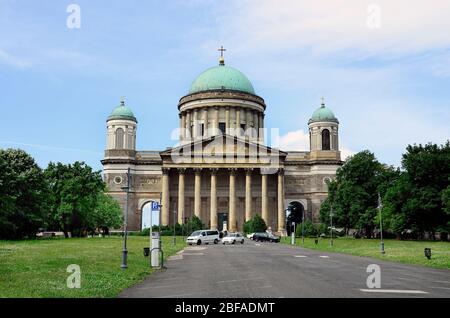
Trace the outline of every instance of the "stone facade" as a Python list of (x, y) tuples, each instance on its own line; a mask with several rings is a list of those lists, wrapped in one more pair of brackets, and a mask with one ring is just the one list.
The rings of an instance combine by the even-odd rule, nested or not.
[[(137, 121), (115, 118), (107, 121), (107, 144), (103, 166), (104, 178), (111, 194), (124, 208), (126, 195), (122, 188), (127, 184), (126, 169), (131, 168), (131, 190), (128, 209), (128, 229), (141, 230), (143, 206), (153, 200), (161, 203), (160, 221), (163, 226), (184, 222), (195, 214), (210, 228), (222, 230), (225, 222), (229, 231), (242, 231), (244, 222), (256, 214), (261, 215), (273, 232), (285, 233), (286, 209), (293, 200), (302, 204), (306, 218), (318, 223), (320, 205), (327, 195), (327, 182), (335, 177), (336, 171), (341, 164), (338, 139), (338, 120), (317, 120), (309, 122), (311, 145), (311, 151), (297, 152), (284, 152), (264, 145), (264, 113), (266, 106), (262, 98), (252, 94), (224, 89), (191, 94), (181, 98), (178, 106), (180, 122), (180, 141), (178, 146), (161, 151), (140, 151), (135, 149)], [(120, 128), (119, 135), (115, 133)]]

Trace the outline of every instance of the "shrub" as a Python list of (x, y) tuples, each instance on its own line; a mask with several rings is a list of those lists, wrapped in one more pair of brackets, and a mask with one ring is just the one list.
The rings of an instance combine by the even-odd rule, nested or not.
[[(319, 234), (319, 226), (315, 226), (310, 220), (305, 220), (303, 230), (304, 236), (317, 236), (317, 235), (322, 233), (321, 231)], [(300, 223), (297, 225), (296, 232), (296, 236), (298, 237), (302, 236), (302, 223)]]
[(267, 226), (263, 218), (257, 214), (254, 216), (248, 221), (244, 223), (244, 229), (243, 229), (245, 234), (260, 232), (264, 232), (267, 230)]

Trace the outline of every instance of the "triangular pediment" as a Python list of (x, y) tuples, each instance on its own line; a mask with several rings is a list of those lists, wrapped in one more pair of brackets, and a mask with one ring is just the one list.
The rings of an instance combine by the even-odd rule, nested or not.
[(190, 142), (173, 147), (161, 152), (160, 154), (163, 161), (170, 161), (204, 163), (252, 163), (268, 163), (274, 160), (280, 161), (284, 161), (287, 153), (267, 146), (238, 137), (229, 135), (218, 135)]

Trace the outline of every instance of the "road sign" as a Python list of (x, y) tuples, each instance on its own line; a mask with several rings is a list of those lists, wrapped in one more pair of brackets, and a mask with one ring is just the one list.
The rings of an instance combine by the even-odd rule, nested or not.
[(152, 201), (151, 206), (152, 211), (157, 210), (159, 210), (160, 206), (158, 202), (154, 201)]

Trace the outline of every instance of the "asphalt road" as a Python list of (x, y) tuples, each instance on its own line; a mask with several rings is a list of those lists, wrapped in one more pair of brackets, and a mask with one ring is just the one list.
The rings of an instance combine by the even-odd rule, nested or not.
[[(122, 292), (118, 297), (168, 297), (173, 298), (210, 297), (214, 298), (293, 297), (297, 298), (312, 297), (450, 297), (450, 270), (441, 270), (411, 265), (406, 265), (363, 257), (309, 250), (282, 244), (270, 243), (256, 243), (247, 239), (244, 245), (205, 245), (188, 247), (183, 251), (172, 257), (165, 264), (166, 269), (157, 272), (150, 276), (143, 282)], [(369, 275), (366, 271), (369, 264), (376, 264), (380, 266), (381, 274), (381, 288), (368, 288), (366, 281)]]

